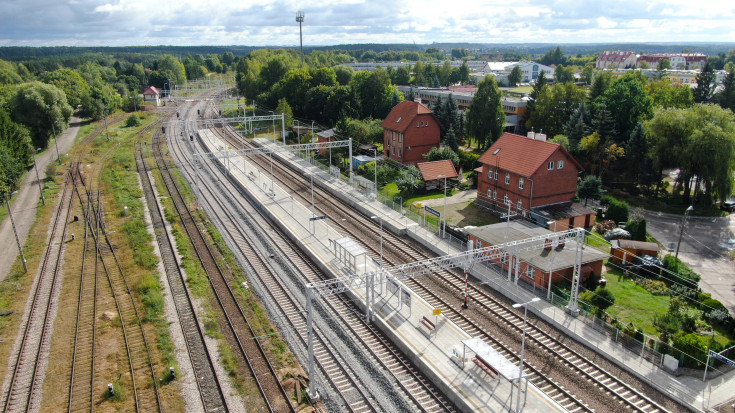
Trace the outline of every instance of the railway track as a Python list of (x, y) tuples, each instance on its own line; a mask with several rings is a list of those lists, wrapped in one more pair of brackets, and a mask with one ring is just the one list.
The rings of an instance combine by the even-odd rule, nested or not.
[[(151, 357), (149, 341), (144, 330), (142, 320), (125, 274), (118, 259), (105, 227), (104, 218), (99, 207), (89, 202), (88, 207), (91, 212), (85, 215), (86, 225), (96, 229), (91, 233), (94, 238), (100, 265), (106, 276), (120, 321), (127, 360), (130, 373), (129, 379), (132, 392), (133, 407), (135, 412), (161, 412), (161, 402), (154, 364)], [(78, 197), (83, 206), (85, 197), (90, 201), (94, 197), (88, 189), (85, 194), (77, 192)], [(85, 186), (84, 177), (79, 173), (81, 187)]]
[[(642, 412), (665, 411), (661, 406), (638, 390), (619, 379), (614, 375), (594, 365), (568, 346), (541, 329), (531, 326), (529, 337), (539, 351), (551, 354), (563, 361), (571, 373), (581, 376), (604, 396), (629, 409)], [(495, 324), (503, 324), (516, 332), (521, 331), (522, 317), (508, 309), (508, 304), (495, 298), (484, 290), (472, 287), (470, 294), (492, 316)], [(573, 411), (590, 411), (591, 409), (584, 401), (549, 378), (535, 366), (530, 366), (531, 373), (531, 381), (562, 405)], [(441, 297), (414, 280), (407, 282), (411, 287), (423, 292), (424, 297), (437, 306), (450, 309), (456, 306), (458, 296), (462, 293), (464, 286), (464, 278), (455, 272), (444, 271), (438, 274), (440, 281), (447, 284), (451, 298)], [(395, 265), (429, 258), (430, 256), (412, 244), (390, 234), (384, 235), (382, 240), (388, 247), (389, 263)], [(377, 255), (374, 245), (378, 244), (378, 235), (373, 221), (361, 215), (359, 220), (352, 219), (344, 221), (334, 218), (335, 225), (342, 228), (358, 240), (364, 240), (363, 245)], [(315, 198), (318, 192), (319, 214), (335, 217), (355, 217), (356, 213), (315, 186)], [(512, 360), (517, 358), (517, 352), (494, 339), (474, 322), (461, 313), (451, 310), (450, 318), (473, 335), (478, 335), (506, 350), (506, 357)], [(291, 188), (291, 192), (298, 195), (305, 200), (309, 185), (303, 176), (286, 167), (284, 172), (279, 169), (278, 173), (285, 173), (283, 177), (277, 177), (282, 185)], [(259, 163), (261, 168), (268, 169), (270, 165), (261, 160)], [(370, 241), (366, 240), (366, 234), (370, 234)], [(410, 251), (404, 254), (398, 254), (399, 251)]]
[[(60, 286), (62, 261), (68, 217), (71, 206), (72, 195), (70, 174), (67, 173), (63, 191), (54, 215), (51, 232), (35, 286), (30, 306), (26, 311), (27, 319), (22, 323), (19, 331), (21, 335), (11, 355), (12, 363), (12, 372), (3, 392), (3, 412), (22, 412), (39, 409), (41, 396), (40, 391), (44, 373), (39, 374), (45, 367), (46, 359), (45, 355), (49, 353), (52, 327), (57, 309)], [(70, 169), (78, 167), (76, 163)]]
[[(395, 380), (394, 386), (402, 391), (407, 400), (411, 400), (413, 404), (412, 410), (435, 411), (454, 411), (453, 407), (440, 393), (382, 334), (371, 325), (364, 322), (355, 306), (348, 300), (343, 297), (332, 297), (324, 300), (333, 313), (344, 319), (344, 327), (363, 343), (363, 350), (372, 356), (372, 362), (391, 372)], [(293, 265), (300, 269), (305, 278), (304, 283), (322, 280), (325, 276), (298, 250), (284, 250), (284, 254)], [(277, 289), (278, 278), (265, 280), (268, 292), (281, 291), (278, 295), (272, 295), (273, 300), (282, 303), (288, 301), (284, 298), (283, 287)], [(302, 331), (305, 327), (305, 319), (301, 313), (301, 319), (295, 326)], [(283, 238), (272, 241), (276, 245), (289, 244)], [(301, 307), (291, 307), (287, 310), (297, 313)], [(317, 360), (321, 352), (316, 351)], [(257, 268), (255, 273), (262, 274)], [(336, 383), (342, 380), (338, 377)], [(231, 143), (238, 146), (237, 142)]]
[[(196, 254), (207, 274), (216, 297), (225, 317), (227, 333), (234, 340), (242, 358), (247, 365), (253, 380), (258, 388), (267, 409), (272, 412), (296, 411), (280, 381), (279, 377), (244, 312), (237, 301), (235, 294), (231, 288), (228, 280), (219, 264), (189, 210), (174, 177), (171, 172), (161, 150), (160, 134), (156, 131), (153, 138), (152, 150), (167, 189), (187, 234), (191, 240)], [(174, 127), (173, 136), (177, 135)]]
[[(250, 244), (251, 239), (261, 240), (273, 231), (269, 229), (265, 231), (256, 228), (252, 221), (258, 217), (245, 217), (242, 212), (237, 212), (237, 218), (231, 215), (222, 219), (232, 225), (229, 229), (234, 235), (239, 253), (248, 255), (250, 261), (244, 265), (247, 272), (258, 274), (259, 278), (251, 282), (258, 283), (268, 275), (269, 287), (262, 289), (272, 298), (271, 302), (278, 301), (282, 318), (291, 324), (287, 330), (296, 332), (302, 349), (306, 344), (305, 321), (303, 313), (303, 305), (295, 303), (299, 298), (286, 299), (300, 293), (303, 299), (303, 283), (299, 282), (298, 291), (290, 290), (279, 281), (284, 272), (292, 275), (294, 271), (282, 269), (280, 275), (273, 276), (274, 270), (271, 266), (275, 262), (282, 263), (286, 260), (280, 251), (271, 244), (267, 246)], [(320, 370), (337, 377), (338, 385), (342, 391), (341, 396), (344, 402), (338, 409), (345, 409), (353, 411), (378, 411), (382, 410), (374, 399), (357, 379), (349, 366), (350, 362), (340, 356), (333, 346), (341, 346), (342, 342), (335, 344), (323, 336), (328, 335), (316, 328), (315, 335), (317, 350), (316, 360)], [(240, 207), (234, 204), (238, 202), (231, 197), (223, 201), (218, 200), (216, 195), (222, 192), (228, 193), (234, 189), (223, 191), (219, 189), (213, 190), (202, 183), (202, 199), (216, 202), (214, 208), (225, 209), (217, 212), (226, 215)], [(186, 161), (183, 152), (190, 153), (188, 149), (176, 154)], [(217, 214), (210, 214), (214, 220), (218, 220)], [(281, 244), (290, 245), (287, 241), (281, 240)], [(226, 208), (220, 202), (229, 203)], [(262, 259), (270, 256), (271, 260)], [(252, 231), (259, 231), (255, 235)]]
[(228, 410), (224, 395), (214, 368), (214, 362), (205, 343), (202, 329), (187, 288), (178, 262), (176, 258), (174, 244), (166, 228), (153, 187), (141, 145), (136, 147), (136, 166), (141, 179), (161, 257), (183, 335), (198, 387), (202, 404), (206, 412), (224, 412)]

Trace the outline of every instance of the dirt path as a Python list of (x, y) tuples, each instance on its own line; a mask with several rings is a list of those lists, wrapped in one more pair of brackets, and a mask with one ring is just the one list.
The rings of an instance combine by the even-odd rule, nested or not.
[[(11, 206), (13, 217), (21, 245), (25, 245), (28, 233), (36, 217), (36, 209), (40, 203), (40, 194), (35, 171), (31, 169), (27, 174), (26, 178), (20, 187)], [(0, 281), (4, 280), (13, 263), (18, 256), (18, 248), (9, 217), (5, 218), (0, 226), (0, 251), (6, 252), (0, 255)], [(58, 147), (61, 154), (65, 153), (73, 147), (82, 120), (73, 116), (70, 121), (70, 127), (62, 133), (58, 140)], [(39, 175), (41, 180), (46, 178), (45, 170), (48, 162), (57, 162), (56, 146), (52, 144), (44, 153), (36, 158)], [(47, 204), (55, 204), (57, 199), (46, 198)], [(8, 208), (4, 204), (2, 208)]]

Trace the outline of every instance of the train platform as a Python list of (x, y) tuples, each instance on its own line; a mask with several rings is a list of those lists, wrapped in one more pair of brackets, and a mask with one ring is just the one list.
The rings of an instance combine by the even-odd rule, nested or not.
[[(529, 411), (564, 412), (563, 408), (528, 381), (520, 379), (520, 369), (480, 339), (474, 338), (443, 316), (399, 281), (380, 280), (374, 287), (374, 304), (371, 318), (412, 360), (462, 411), (487, 412), (515, 410), (519, 402), (522, 410)], [(251, 201), (259, 203), (262, 211), (273, 218), (294, 242), (300, 243), (322, 269), (331, 273), (336, 277), (373, 271), (377, 269), (377, 263), (356, 243), (339, 232), (329, 224), (331, 217), (319, 217), (312, 212), (311, 205), (302, 204), (270, 179), (269, 171), (258, 169), (244, 158), (224, 153), (229, 147), (207, 131), (200, 131), (200, 141), (211, 151), (220, 153), (216, 161), (226, 166), (233, 179), (247, 192)], [(386, 208), (352, 193), (352, 202), (362, 203), (368, 213), (383, 214), (385, 219), (384, 225), (400, 231), (402, 220), (398, 214), (387, 214)], [(314, 185), (342, 185), (339, 179), (313, 168)], [(355, 302), (364, 309), (366, 292), (363, 288), (349, 291)], [(290, 154), (273, 155), (291, 158)]]

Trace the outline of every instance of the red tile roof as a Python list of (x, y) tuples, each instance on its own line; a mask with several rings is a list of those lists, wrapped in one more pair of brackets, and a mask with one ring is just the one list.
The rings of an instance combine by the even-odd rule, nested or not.
[(479, 162), (495, 167), (517, 173), (524, 176), (531, 177), (540, 168), (546, 166), (547, 160), (552, 154), (558, 150), (563, 151), (571, 161), (580, 171), (584, 168), (562, 147), (558, 144), (540, 140), (533, 139), (523, 136), (510, 133), (505, 133), (479, 158)]
[(611, 51), (607, 50), (602, 53), (598, 58), (598, 62), (599, 61), (622, 62), (630, 57), (630, 56), (636, 54), (631, 51)]
[(424, 162), (416, 164), (422, 175), (424, 181), (429, 181), (438, 179), (442, 179), (445, 177), (449, 179), (459, 177), (454, 167), (454, 166), (450, 160), (439, 160), (441, 161)]
[(149, 86), (148, 88), (144, 90), (143, 94), (146, 95), (154, 95), (152, 94), (158, 95), (159, 93), (157, 89), (153, 86)]
[(429, 114), (433, 117), (432, 111), (427, 107), (420, 103), (412, 101), (403, 101), (394, 107), (382, 123), (381, 126), (386, 129), (394, 130), (400, 132), (404, 132), (412, 124), (415, 117), (420, 114)]

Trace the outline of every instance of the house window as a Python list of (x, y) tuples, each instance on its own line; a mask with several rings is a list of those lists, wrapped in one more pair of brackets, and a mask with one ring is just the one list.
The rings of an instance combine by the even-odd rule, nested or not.
[(503, 254), (502, 256), (501, 254), (501, 264), (505, 264), (507, 261), (507, 254)]
[(492, 197), (492, 192), (494, 192), (490, 189), (488, 189), (487, 192), (487, 197), (490, 198)]
[(421, 122), (419, 122), (421, 121), (417, 122), (417, 128), (421, 126)]
[(427, 120), (425, 123), (426, 128), (427, 127), (429, 126), (429, 122)]
[(559, 160), (557, 163), (557, 169), (563, 169), (564, 165), (564, 161), (563, 160)]
[(511, 174), (507, 173), (505, 175), (505, 184), (508, 185), (509, 185), (510, 181), (510, 175)]
[(522, 190), (524, 187), (524, 178), (519, 178), (518, 184), (518, 188)]
[(398, 151), (398, 156), (401, 157), (402, 155), (402, 151), (400, 148)]
[(492, 198), (493, 200), (497, 200), (497, 192), (498, 191), (494, 190), (492, 192)]
[(534, 280), (535, 278), (535, 268), (529, 266), (527, 269), (526, 275), (528, 279)]
[(549, 161), (548, 166), (548, 170), (553, 170), (554, 168), (554, 161)]
[(510, 205), (510, 201), (507, 192), (505, 195), (504, 193), (503, 203), (506, 205)]
[(488, 171), (488, 179), (492, 180), (493, 178), (493, 170), (491, 167)]
[(392, 147), (392, 155), (395, 155), (395, 147)]
[(518, 199), (517, 204), (517, 210), (520, 211), (523, 209), (522, 204), (522, 199)]
[(498, 180), (498, 172), (499, 171), (495, 170), (494, 175), (494, 180), (498, 181), (496, 180)]

